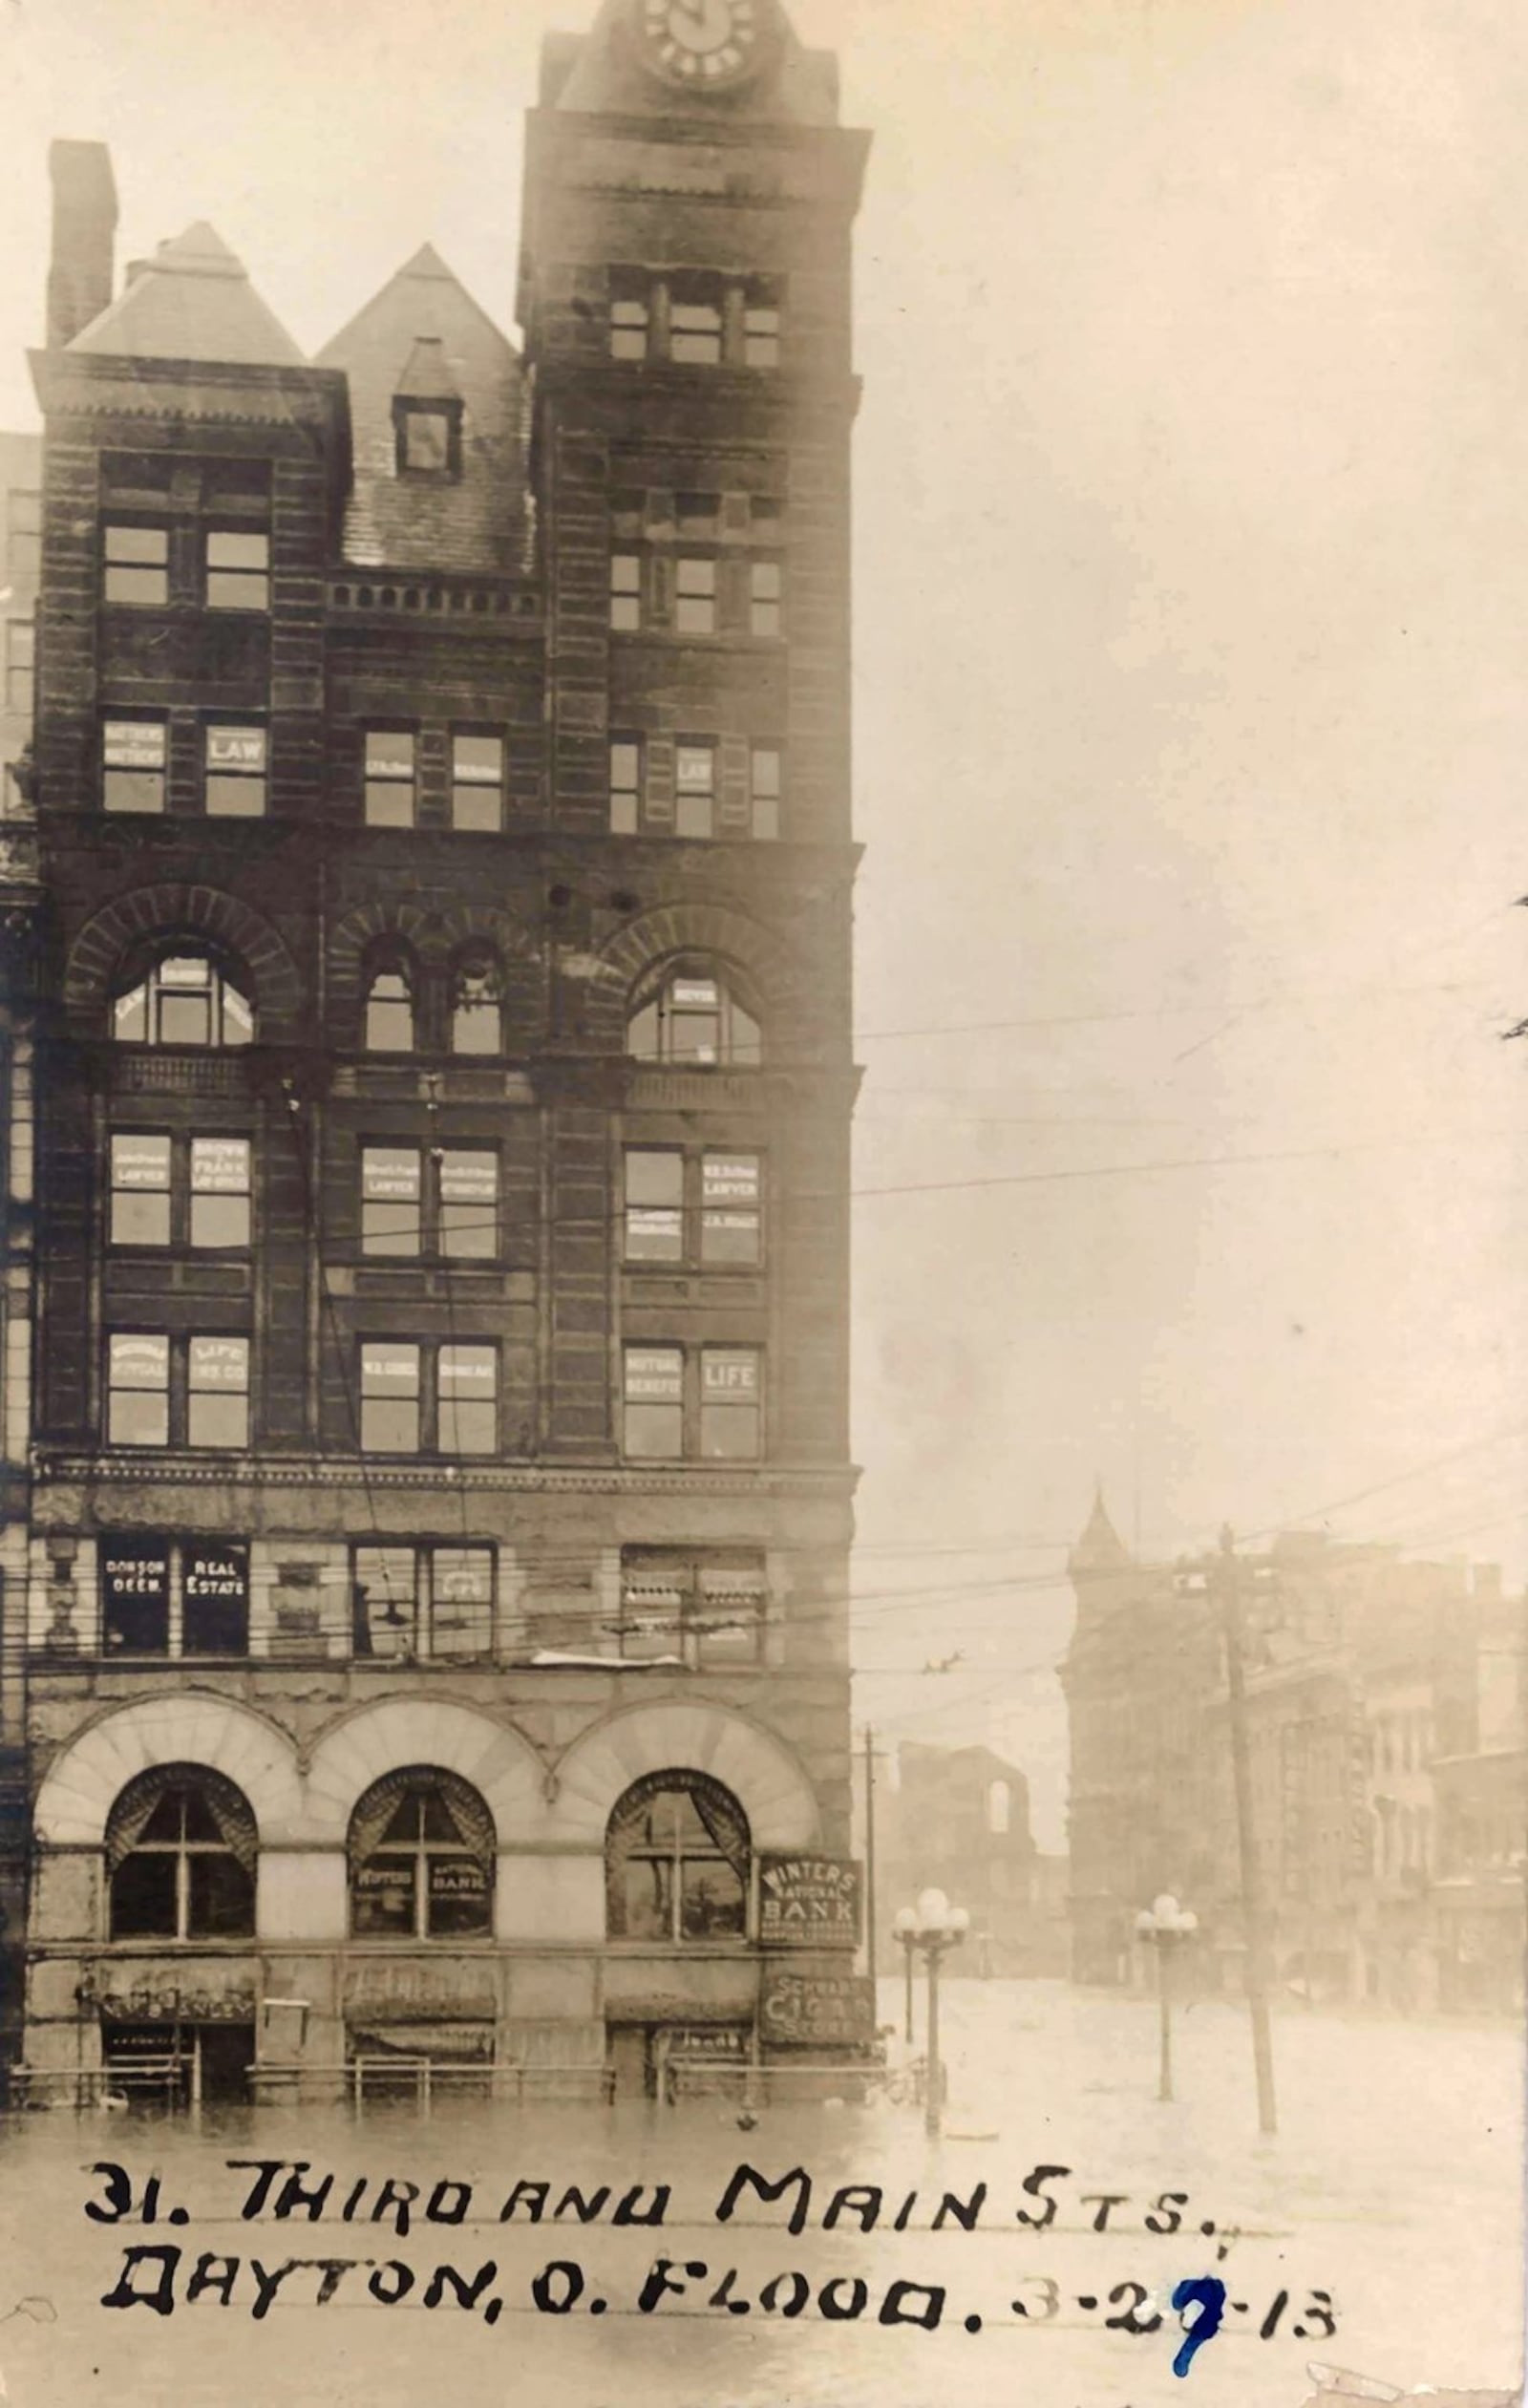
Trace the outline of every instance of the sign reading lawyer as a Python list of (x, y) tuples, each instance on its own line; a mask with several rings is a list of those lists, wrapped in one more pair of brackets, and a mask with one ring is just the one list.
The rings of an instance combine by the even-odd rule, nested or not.
[(765, 1947), (856, 1948), (860, 1937), (861, 1868), (858, 1861), (796, 1852), (761, 1855), (759, 1876), (759, 1938)]

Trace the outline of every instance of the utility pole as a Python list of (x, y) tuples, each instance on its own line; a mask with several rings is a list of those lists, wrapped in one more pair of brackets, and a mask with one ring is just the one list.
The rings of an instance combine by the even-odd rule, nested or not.
[(874, 2002), (877, 1970), (875, 1818), (875, 1751), (873, 1728), (867, 1724), (864, 1735), (864, 1748), (866, 1877), (865, 1921), (867, 1971)]
[(1260, 2132), (1269, 2136), (1278, 2130), (1268, 1999), (1266, 1928), (1257, 1844), (1246, 1715), (1242, 1611), (1242, 1566), (1235, 1554), (1233, 1534), (1227, 1525), (1220, 1534), (1220, 1555), (1213, 1575), (1219, 1589), (1226, 1666), (1229, 1737), (1234, 1777), (1245, 1953), (1245, 1982), (1251, 2021)]

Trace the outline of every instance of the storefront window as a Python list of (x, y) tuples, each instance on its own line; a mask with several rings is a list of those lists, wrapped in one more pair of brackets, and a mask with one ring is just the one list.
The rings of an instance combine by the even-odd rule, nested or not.
[(496, 1838), (492, 1818), (481, 1797), (457, 1776), (435, 1767), (413, 1767), (385, 1776), (363, 1796), (351, 1819), (350, 1848), (352, 1932), (358, 1937), (414, 1940), (490, 1934)]
[(670, 1945), (743, 1937), (746, 1929), (750, 1843), (747, 1821), (735, 1800), (710, 1777), (690, 1770), (668, 1770), (644, 1779), (627, 1790), (611, 1816), (606, 1838), (607, 1927), (610, 1938)]

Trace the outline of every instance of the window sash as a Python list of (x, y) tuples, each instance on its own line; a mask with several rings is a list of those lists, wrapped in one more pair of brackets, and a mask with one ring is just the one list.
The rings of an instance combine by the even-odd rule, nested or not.
[(676, 563), (675, 627), (680, 633), (714, 633), (716, 626), (717, 562), (712, 558), (681, 554)]
[(399, 412), (402, 461), (405, 470), (436, 474), (450, 471), (453, 458), (453, 411), (409, 406)]
[(208, 528), (204, 535), (205, 598), (209, 609), (268, 610), (270, 594), (270, 546), (268, 534), (259, 530)]
[(268, 736), (264, 725), (209, 724), (204, 731), (204, 807), (209, 816), (262, 817), (266, 808)]
[(626, 835), (638, 833), (640, 823), (642, 786), (642, 747), (639, 739), (618, 738), (611, 742), (609, 752), (610, 825), (613, 833)]
[(164, 807), (168, 728), (165, 720), (105, 720), (102, 735), (102, 802), (106, 810), (162, 814)]
[(109, 520), (102, 526), (101, 591), (104, 602), (138, 607), (163, 607), (169, 600), (169, 541), (168, 528)]
[(452, 774), (452, 808), (454, 828), (470, 832), (497, 832), (502, 827), (505, 769), (505, 743), (499, 735), (458, 734), (453, 736)]
[(363, 1255), (415, 1256), (423, 1249), (421, 1153), (417, 1147), (363, 1146), (361, 1161), (361, 1250)]
[(638, 631), (642, 623), (642, 557), (637, 553), (615, 551), (610, 558), (609, 621), (612, 631)]
[(498, 1352), (494, 1346), (445, 1343), (440, 1347), (436, 1360), (437, 1448), (445, 1455), (490, 1455), (498, 1451)]
[(366, 824), (373, 826), (413, 826), (416, 805), (417, 749), (413, 732), (388, 729), (367, 729), (364, 740), (364, 808)]

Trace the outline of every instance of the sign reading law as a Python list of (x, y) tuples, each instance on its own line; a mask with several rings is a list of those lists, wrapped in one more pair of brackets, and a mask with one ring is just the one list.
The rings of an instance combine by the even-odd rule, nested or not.
[(764, 1947), (856, 1948), (860, 1937), (861, 1869), (858, 1861), (802, 1853), (765, 1854), (760, 1858), (759, 1937)]

